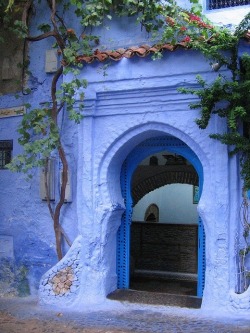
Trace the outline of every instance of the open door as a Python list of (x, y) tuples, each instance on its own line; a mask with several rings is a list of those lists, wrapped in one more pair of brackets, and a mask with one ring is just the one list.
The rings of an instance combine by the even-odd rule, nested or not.
[[(199, 160), (195, 153), (184, 143), (180, 140), (173, 137), (166, 136), (164, 137), (153, 138), (145, 141), (136, 147), (129, 155), (124, 162), (121, 173), (121, 184), (122, 192), (127, 210), (123, 213), (121, 225), (118, 231), (117, 242), (117, 265), (118, 285), (118, 289), (128, 289), (130, 285), (130, 230), (132, 219), (133, 206), (132, 189), (132, 177), (139, 163), (148, 156), (166, 150), (184, 157), (186, 159), (193, 165), (199, 177), (198, 198), (199, 199), (202, 190), (203, 180), (203, 171)], [(197, 287), (197, 296), (201, 298), (203, 293), (205, 278), (205, 238), (203, 224), (200, 216), (198, 219), (198, 240), (197, 244), (198, 248)]]

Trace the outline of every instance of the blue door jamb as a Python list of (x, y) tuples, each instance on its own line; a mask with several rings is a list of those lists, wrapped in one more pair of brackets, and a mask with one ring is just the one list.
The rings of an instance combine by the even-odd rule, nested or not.
[[(174, 137), (167, 136), (148, 139), (137, 146), (136, 146), (134, 150), (129, 154), (123, 164), (121, 172), (121, 188), (126, 208), (122, 218), (121, 224), (118, 231), (117, 238), (117, 265), (118, 289), (125, 289), (129, 288), (130, 268), (130, 227), (132, 220), (133, 203), (131, 193), (131, 184), (133, 173), (141, 161), (147, 157), (155, 153), (166, 150), (183, 156), (194, 166), (199, 177), (199, 196), (201, 195), (203, 183), (203, 168), (196, 154), (182, 141)], [(203, 224), (201, 219), (199, 216), (198, 225), (198, 273), (197, 296), (202, 297), (205, 281), (205, 236)]]

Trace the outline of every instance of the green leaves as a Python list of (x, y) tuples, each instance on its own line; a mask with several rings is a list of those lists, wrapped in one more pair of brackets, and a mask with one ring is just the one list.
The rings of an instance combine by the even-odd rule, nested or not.
[(50, 109), (46, 108), (39, 109), (35, 109), (24, 115), (21, 123), (18, 129), (20, 136), (18, 140), (19, 144), (23, 146), (23, 153), (15, 157), (12, 161), (8, 166), (9, 170), (28, 173), (31, 168), (42, 165), (44, 159), (50, 156), (51, 152), (58, 148), (60, 141), (60, 135), (59, 130), (56, 124), (52, 118), (52, 114)]
[(235, 36), (237, 36), (237, 38), (240, 38), (244, 36), (249, 29), (250, 31), (250, 12), (249, 12), (240, 23), (236, 29), (235, 32)]
[(41, 24), (36, 28), (39, 30), (43, 32), (44, 33), (51, 31), (51, 27), (50, 24), (44, 23), (42, 24)]
[[(194, 89), (190, 89), (182, 88), (178, 90), (182, 93), (191, 94), (197, 96), (198, 101), (190, 104), (190, 109), (200, 109), (200, 118), (196, 120), (197, 125), (203, 129), (207, 127), (212, 115), (217, 114), (221, 117), (226, 118), (228, 127), (228, 131), (223, 134), (211, 134), (210, 137), (230, 146), (231, 150), (230, 154), (240, 154), (241, 175), (246, 189), (250, 189), (250, 54), (243, 54), (239, 62), (237, 58), (237, 50), (238, 40), (236, 36), (232, 36), (232, 38), (228, 39), (228, 33), (223, 30), (218, 37), (219, 44), (213, 43), (203, 47), (199, 47), (200, 51), (211, 59), (215, 59), (219, 64), (226, 64), (232, 75), (228, 78), (218, 74), (217, 78), (211, 83), (206, 82), (206, 80), (199, 75), (197, 78), (198, 87)], [(228, 48), (229, 53), (225, 55), (221, 53), (220, 47)], [(248, 129), (242, 132), (242, 127)], [(230, 40), (226, 46), (226, 40)]]
[(246, 115), (247, 114), (245, 108), (241, 106), (235, 106), (234, 108), (230, 109), (229, 113), (228, 122), (228, 126), (230, 130), (236, 131), (238, 126), (238, 124), (237, 120), (240, 119), (244, 119), (244, 118)]
[(84, 3), (80, 0), (70, 0), (71, 4), (76, 7), (75, 12), (76, 16), (81, 18), (81, 24), (86, 27), (91, 26), (98, 26), (102, 24), (104, 19), (106, 18), (111, 19), (112, 17), (111, 13), (112, 7), (112, 0), (90, 0)]
[(17, 20), (15, 20), (12, 30), (19, 38), (24, 38), (26, 37), (28, 33), (28, 29), (26, 25), (21, 21)]
[(80, 122), (83, 118), (83, 116), (81, 112), (83, 108), (83, 104), (78, 105), (78, 108), (75, 107), (76, 99), (76, 93), (79, 93), (79, 98), (82, 102), (84, 99), (84, 92), (81, 90), (86, 88), (87, 86), (87, 81), (84, 79), (80, 79), (75, 76), (70, 82), (64, 82), (61, 86), (62, 90), (60, 92), (60, 96), (58, 93), (58, 100), (61, 103), (65, 104), (69, 117), (69, 119), (74, 121), (75, 123), (79, 124)]

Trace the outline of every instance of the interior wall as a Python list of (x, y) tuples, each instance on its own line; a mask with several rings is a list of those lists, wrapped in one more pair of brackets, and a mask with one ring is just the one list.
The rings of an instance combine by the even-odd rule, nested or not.
[(147, 194), (134, 206), (133, 211), (133, 215), (132, 217), (133, 221), (144, 221), (144, 216), (147, 209), (149, 205), (154, 204), (158, 205), (159, 211), (159, 222), (162, 223), (185, 224), (196, 224), (198, 219), (197, 204), (193, 204), (193, 185), (185, 184), (169, 184), (171, 185), (166, 185)]
[(198, 225), (185, 225), (154, 223), (147, 223), (133, 222), (131, 225), (131, 256), (130, 260), (132, 269), (130, 274), (133, 274), (133, 269), (173, 272), (197, 274), (197, 233)]

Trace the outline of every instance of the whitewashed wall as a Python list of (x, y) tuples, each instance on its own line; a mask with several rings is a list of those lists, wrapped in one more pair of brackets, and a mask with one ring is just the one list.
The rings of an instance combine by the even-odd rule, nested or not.
[(187, 224), (197, 224), (198, 218), (197, 208), (197, 204), (193, 204), (193, 185), (183, 184), (169, 184), (171, 185), (166, 185), (147, 194), (133, 207), (132, 221), (144, 221), (145, 213), (149, 205), (154, 204), (158, 205), (159, 211), (159, 222), (162, 223)]

